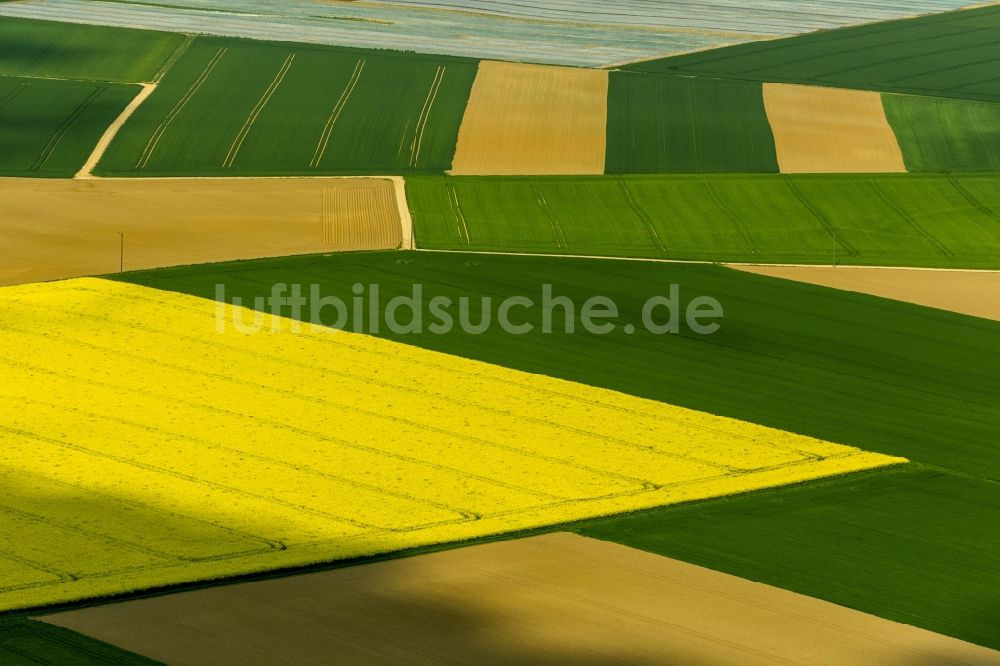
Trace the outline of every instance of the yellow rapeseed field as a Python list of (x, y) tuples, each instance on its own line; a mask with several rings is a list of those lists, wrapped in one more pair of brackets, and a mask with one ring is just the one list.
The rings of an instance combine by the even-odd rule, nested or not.
[(253, 336), (216, 328), (216, 304), (203, 299), (95, 278), (0, 289), (0, 536), (0, 611), (163, 585), (373, 554), (743, 491), (897, 463), (898, 459), (565, 381), (520, 372), (357, 334), (313, 330), (282, 319)]

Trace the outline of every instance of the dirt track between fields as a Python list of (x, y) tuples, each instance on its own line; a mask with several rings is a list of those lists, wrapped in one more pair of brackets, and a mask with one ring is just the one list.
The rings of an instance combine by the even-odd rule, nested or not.
[(559, 533), (311, 574), (211, 588), (55, 614), (41, 619), (171, 664), (324, 663), (620, 663), (861, 664), (1000, 663), (1000, 653), (794, 593), (607, 542)]
[(742, 271), (868, 294), (989, 319), (1000, 320), (1000, 271), (930, 271), (915, 269), (886, 270), (877, 268), (845, 267), (733, 266)]
[(780, 171), (786, 173), (904, 173), (906, 169), (898, 142), (885, 114), (880, 93), (799, 85), (764, 83), (763, 90), (766, 112), (773, 131)]
[(608, 81), (608, 71), (484, 61), (480, 65), (459, 133), (452, 171), (455, 175), (534, 175), (557, 174), (603, 174), (605, 165)]
[(121, 179), (65, 180), (0, 178), (0, 285), (15, 284), (118, 272), (121, 267), (121, 232), (124, 236), (124, 270), (132, 270), (179, 265), (345, 250), (397, 248), (403, 241), (394, 183), (388, 179), (360, 178)]

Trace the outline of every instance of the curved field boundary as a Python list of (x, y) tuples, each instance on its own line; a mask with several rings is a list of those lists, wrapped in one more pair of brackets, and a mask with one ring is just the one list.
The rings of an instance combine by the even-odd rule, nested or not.
[(747, 272), (888, 298), (1000, 321), (1000, 271), (930, 271), (918, 269), (884, 270), (860, 267), (797, 267), (747, 266), (735, 266)]
[[(377, 663), (389, 657), (414, 663), (535, 662), (541, 656), (558, 663), (674, 663), (680, 654), (689, 663), (881, 663), (934, 662), (946, 655), (957, 662), (978, 663), (1000, 660), (998, 653), (937, 634), (722, 573), (612, 543), (565, 533), (555, 533), (344, 569), (193, 591), (48, 615), (42, 621), (88, 635), (168, 663), (242, 664), (257, 661), (311, 663), (317, 655), (333, 654), (351, 663)], [(454, 614), (481, 619), (477, 631), (455, 631)], [(233, 622), (233, 607), (250, 617), (267, 619), (248, 633), (244, 622)], [(316, 598), (336, 598), (339, 602), (317, 612)], [(198, 618), (197, 631), (190, 629), (192, 615)]]
[[(22, 559), (37, 575), (12, 581), (0, 576), (0, 606), (6, 610), (460, 540), (902, 463), (896, 458), (625, 395), (440, 354), (376, 338), (319, 328), (208, 300), (105, 280), (84, 279), (1, 290), (0, 363), (16, 388), (0, 392), (6, 502), (18, 511), (0, 510), (9, 556)], [(88, 404), (78, 402), (80, 386), (88, 387)]]
[(763, 88), (764, 107), (773, 132), (779, 168), (782, 173), (900, 173), (906, 170), (898, 142), (885, 114), (881, 93), (795, 85), (764, 83)]

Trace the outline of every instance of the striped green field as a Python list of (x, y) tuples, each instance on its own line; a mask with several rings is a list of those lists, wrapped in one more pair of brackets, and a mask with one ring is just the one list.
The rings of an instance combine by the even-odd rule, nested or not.
[(606, 173), (631, 173), (778, 172), (774, 141), (763, 104), (762, 87), (759, 83), (675, 76), (664, 76), (630, 72), (611, 72), (609, 86)]
[(106, 129), (140, 90), (138, 86), (97, 82), (55, 80), (0, 76), (0, 176), (70, 177), (80, 169)]
[(424, 177), (406, 179), (408, 196), (419, 248), (594, 255), (708, 261), (1000, 268), (1000, 190), (996, 176), (899, 176), (649, 175), (645, 176), (528, 178)]
[(921, 17), (818, 32), (784, 39), (751, 43), (628, 65), (625, 69), (661, 73), (682, 74), (757, 81), (788, 82), (995, 101), (1000, 101), (1000, 50), (996, 46), (1000, 38), (1000, 7), (991, 6)]
[(156, 91), (125, 125), (96, 170), (101, 175), (297, 175), (440, 172), (450, 167), (458, 130), (476, 70), (477, 61), (303, 45), (199, 37), (172, 66)]
[(1000, 171), (1000, 103), (888, 94), (882, 97), (887, 117), (898, 139), (907, 169), (912, 172), (955, 172)]
[(17, 75), (21, 76), (132, 83), (152, 81), (165, 63), (184, 42), (185, 36), (173, 33), (0, 17), (0, 75)]

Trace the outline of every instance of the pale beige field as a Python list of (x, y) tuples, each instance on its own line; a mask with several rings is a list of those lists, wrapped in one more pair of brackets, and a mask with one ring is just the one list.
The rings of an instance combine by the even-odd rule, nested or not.
[(856, 267), (738, 266), (733, 268), (757, 274), (793, 280), (855, 292), (863, 293), (994, 320), (1000, 320), (1000, 271), (933, 271), (914, 269), (887, 269)]
[(903, 664), (999, 664), (1000, 653), (794, 593), (615, 544), (563, 532), (318, 573), (206, 589), (55, 614), (41, 619), (171, 664), (330, 663), (472, 663)]
[(880, 93), (800, 85), (765, 83), (763, 87), (764, 103), (775, 141), (779, 166), (781, 173), (873, 173), (906, 171), (897, 139), (886, 118)]
[(0, 268), (0, 284), (5, 285), (117, 272), (120, 268), (120, 233), (124, 234), (124, 270), (342, 250), (397, 248), (403, 241), (394, 185), (389, 179), (116, 179), (70, 180), (0, 178), (0, 247), (4, 248)]
[(474, 175), (566, 174), (603, 174), (605, 165), (608, 77), (608, 71), (502, 62), (482, 61), (480, 65), (459, 133), (452, 173)]

